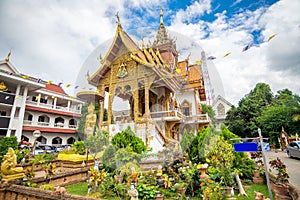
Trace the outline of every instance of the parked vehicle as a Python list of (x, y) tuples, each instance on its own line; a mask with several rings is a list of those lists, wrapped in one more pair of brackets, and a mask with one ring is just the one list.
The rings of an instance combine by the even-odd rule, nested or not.
[(34, 150), (34, 155), (42, 154), (47, 153), (41, 148), (42, 147), (36, 146)]
[(46, 145), (40, 145), (42, 146), (38, 146), (45, 151), (43, 152), (47, 154), (56, 153), (56, 151), (52, 146)]
[(300, 141), (292, 141), (286, 148), (287, 153), (290, 158), (295, 157), (300, 158)]

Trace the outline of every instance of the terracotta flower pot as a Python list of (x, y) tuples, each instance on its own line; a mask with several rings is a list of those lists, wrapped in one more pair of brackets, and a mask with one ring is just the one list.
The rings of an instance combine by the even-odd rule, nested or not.
[(275, 195), (275, 199), (278, 200), (289, 200), (289, 199), (291, 200), (292, 199), (290, 195), (289, 194), (289, 190), (288, 186), (283, 185), (273, 184), (273, 187), (272, 185)]
[(182, 195), (185, 194), (186, 190), (186, 188), (177, 188), (177, 192)]

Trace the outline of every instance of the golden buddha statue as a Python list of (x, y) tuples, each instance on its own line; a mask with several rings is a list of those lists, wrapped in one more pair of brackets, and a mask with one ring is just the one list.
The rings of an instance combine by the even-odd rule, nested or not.
[(88, 114), (86, 115), (86, 119), (84, 132), (87, 137), (91, 135), (93, 135), (94, 130), (96, 122), (97, 117), (95, 113), (94, 114), (94, 109), (95, 109), (94, 105), (91, 103), (88, 107)]
[(8, 90), (6, 85), (5, 84), (3, 80), (1, 83), (0, 81), (0, 91), (2, 91), (3, 92)]
[(17, 158), (13, 149), (14, 148), (9, 147), (8, 151), (5, 156), (4, 154), (3, 160), (1, 164), (1, 174), (4, 181), (7, 180), (12, 180), (25, 177), (25, 175), (23, 171), (23, 167), (17, 167)]

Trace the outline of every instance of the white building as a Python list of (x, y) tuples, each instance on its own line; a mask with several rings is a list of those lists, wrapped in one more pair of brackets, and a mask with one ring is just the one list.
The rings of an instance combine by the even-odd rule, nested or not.
[(7, 56), (6, 60), (0, 61), (0, 137), (11, 136), (16, 136), (19, 142), (21, 139), (33, 143), (34, 139), (33, 135), (33, 131), (38, 130), (41, 132), (41, 136), (37, 139), (40, 143), (52, 145), (53, 144), (72, 144), (76, 139), (75, 134), (77, 127), (77, 125), (81, 117), (81, 109), (83, 102), (66, 94), (60, 86), (26, 75), (21, 74), (12, 64)]
[(220, 130), (221, 126), (221, 124), (225, 122), (226, 117), (226, 113), (231, 109), (232, 105), (231, 103), (226, 100), (226, 99), (219, 95), (218, 95), (213, 104), (212, 107), (215, 112), (216, 116), (216, 129), (219, 130)]

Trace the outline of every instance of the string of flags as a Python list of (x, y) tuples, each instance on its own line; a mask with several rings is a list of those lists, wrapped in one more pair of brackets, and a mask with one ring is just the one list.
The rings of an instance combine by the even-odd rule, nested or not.
[[(242, 52), (249, 50), (252, 46), (254, 44), (250, 43), (243, 47)], [(277, 34), (272, 34), (274, 35), (269, 36), (267, 40), (267, 42), (269, 42), (276, 37)], [(211, 55), (207, 57), (207, 60), (213, 60), (217, 59), (217, 57), (212, 55)], [(224, 58), (231, 55), (231, 52), (227, 52), (223, 57)], [(176, 68), (175, 71), (180, 74), (182, 70), (180, 68)], [(20, 76), (24, 79), (26, 79), (30, 78), (30, 77), (26, 75), (22, 75)], [(201, 61), (196, 61), (197, 66), (198, 65), (202, 65), (202, 61), (200, 60)], [(42, 79), (40, 78), (36, 80), (37, 83), (41, 83), (42, 81)], [(53, 81), (52, 80), (48, 80), (47, 83), (48, 85), (52, 84)], [(69, 83), (64, 86), (67, 88), (71, 87), (71, 84)], [(60, 87), (62, 86), (63, 82), (59, 82), (57, 85)], [(75, 84), (74, 89), (78, 89), (80, 86)], [(110, 92), (108, 92), (108, 95), (110, 96), (114, 95)], [(189, 70), (189, 66), (187, 66), (186, 69), (187, 73)], [(14, 73), (12, 72), (10, 72), (9, 75), (14, 75)], [(20, 96), (15, 96), (15, 99), (18, 99), (19, 97)], [(163, 77), (160, 79), (156, 81), (159, 81), (164, 79)], [(87, 89), (85, 88), (87, 87), (82, 87), (83, 90)], [(69, 96), (70, 99), (74, 98), (72, 97), (74, 96)], [(143, 84), (140, 88), (144, 88)], [(93, 88), (89, 88), (89, 90), (93, 90)], [(55, 98), (55, 96), (52, 96), (52, 98)], [(35, 98), (38, 99), (38, 96)], [(97, 90), (98, 92), (100, 91), (98, 90)], [(103, 92), (105, 92), (104, 90)], [(300, 25), (299, 26), (300, 28)]]
[[(253, 43), (251, 43), (247, 44), (244, 48), (243, 46), (242, 52), (244, 52), (250, 49), (253, 45)], [(269, 36), (267, 40), (267, 42), (269, 42), (278, 34), (274, 34), (270, 36)], [(208, 57), (207, 56), (207, 60), (213, 60), (217, 59), (217, 57), (212, 55)], [(222, 57), (224, 58), (230, 55), (231, 53), (232, 52), (228, 52)]]

